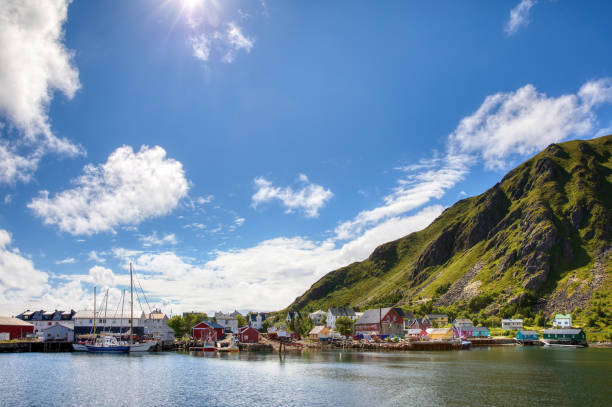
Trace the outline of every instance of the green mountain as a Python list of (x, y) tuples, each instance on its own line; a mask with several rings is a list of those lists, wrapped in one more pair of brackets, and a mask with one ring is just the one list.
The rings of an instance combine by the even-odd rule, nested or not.
[(596, 326), (612, 325), (612, 281), (612, 135), (588, 141), (574, 141), (551, 145), (534, 157), (509, 172), (499, 183), (480, 195), (462, 200), (447, 209), (427, 228), (377, 247), (369, 258), (328, 273), (289, 306), (288, 310), (313, 310), (348, 305), (361, 309), (382, 305), (397, 305), (413, 309), (445, 311), (453, 315), (468, 315), (481, 321), (491, 317), (509, 317), (516, 314), (532, 319), (540, 312), (545, 316), (562, 311), (572, 312), (577, 319)]

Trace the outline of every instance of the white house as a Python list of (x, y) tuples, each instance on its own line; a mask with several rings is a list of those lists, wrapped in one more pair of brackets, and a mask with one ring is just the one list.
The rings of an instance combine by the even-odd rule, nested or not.
[(250, 326), (260, 331), (263, 327), (263, 323), (266, 319), (267, 317), (267, 313), (260, 312), (258, 313), (254, 313), (250, 314), (247, 322), (249, 326)]
[(464, 328), (471, 327), (473, 326), (473, 322), (469, 319), (463, 318), (459, 318), (454, 321), (453, 326), (456, 328)]
[[(129, 334), (131, 317), (129, 311), (124, 311), (123, 315), (117, 312), (109, 312), (105, 315), (101, 312), (96, 312), (95, 322), (96, 328), (96, 333), (107, 332)], [(92, 310), (81, 310), (76, 312), (73, 318), (74, 324), (74, 331), (75, 337), (92, 333), (94, 322), (94, 316)], [(134, 335), (140, 336), (144, 336), (145, 332), (145, 314), (141, 311), (140, 315), (135, 313), (133, 321)]]
[(153, 339), (161, 341), (174, 341), (174, 330), (168, 326), (168, 317), (158, 309), (154, 309), (151, 313), (145, 315), (145, 327), (144, 331), (145, 335), (150, 335)]
[(223, 326), (224, 330), (230, 329), (233, 334), (238, 334), (238, 319), (230, 314), (225, 314), (221, 312), (215, 312), (216, 321), (219, 325)]
[(62, 323), (58, 323), (47, 327), (41, 331), (37, 335), (41, 341), (63, 341), (74, 342), (74, 329), (70, 326)]
[(65, 312), (60, 310), (50, 311), (45, 311), (43, 310), (33, 311), (28, 310), (16, 316), (17, 319), (31, 323), (34, 327), (34, 334), (38, 336), (44, 330), (51, 326), (61, 324), (73, 328), (74, 324), (73, 317), (76, 311)]
[(323, 316), (323, 315), (327, 314), (325, 312), (319, 309), (319, 310), (309, 314), (309, 317), (313, 322), (315, 326), (321, 325), (321, 323)]
[(352, 308), (348, 307), (333, 307), (328, 310), (327, 314), (326, 325), (331, 329), (335, 329), (335, 324), (338, 317), (344, 316), (349, 318), (353, 320), (358, 320), (357, 316), (355, 312)]
[(572, 322), (571, 315), (569, 314), (556, 314), (553, 320), (553, 326), (555, 327), (568, 328), (572, 326)]
[(502, 329), (515, 330), (522, 330), (523, 328), (523, 319), (502, 319), (501, 321), (501, 325)]

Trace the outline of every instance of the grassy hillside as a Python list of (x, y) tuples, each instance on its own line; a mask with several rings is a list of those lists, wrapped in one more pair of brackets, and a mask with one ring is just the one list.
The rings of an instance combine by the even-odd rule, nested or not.
[(556, 312), (570, 312), (584, 324), (600, 327), (612, 325), (612, 282), (612, 135), (588, 141), (574, 141), (553, 145), (511, 171), (500, 182), (481, 195), (462, 200), (446, 210), (427, 228), (376, 248), (369, 258), (328, 273), (289, 306), (289, 310), (313, 310), (346, 305), (364, 309), (378, 305), (398, 305), (423, 311), (437, 309), (453, 315), (466, 315), (483, 322), (488, 319), (515, 316), (535, 318), (539, 313), (547, 317)]

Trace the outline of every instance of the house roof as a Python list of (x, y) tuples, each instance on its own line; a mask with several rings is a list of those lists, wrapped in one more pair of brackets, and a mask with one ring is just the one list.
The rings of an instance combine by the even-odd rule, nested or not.
[(463, 318), (459, 318), (454, 321), (455, 324), (468, 324), (472, 325), (472, 323), (471, 319)]
[(26, 326), (30, 327), (34, 325), (16, 318), (8, 317), (0, 317), (0, 325), (19, 326)]
[(416, 329), (408, 329), (407, 328), (406, 333), (411, 334), (418, 334), (422, 332), (423, 332), (423, 330), (418, 328), (414, 328)]
[(209, 327), (216, 329), (224, 329), (224, 327), (215, 322), (209, 321), (202, 321), (192, 327), (192, 329), (196, 327), (201, 324), (204, 324), (208, 326)]
[(451, 328), (427, 328), (426, 330), (427, 334), (443, 334), (452, 333), (452, 332)]
[(362, 316), (355, 322), (355, 325), (363, 324), (367, 324), (380, 323), (381, 316), (383, 319), (391, 309), (390, 307), (388, 308), (376, 309), (372, 309), (366, 310)]
[(556, 314), (555, 317), (555, 319), (562, 318), (571, 318), (571, 315), (569, 314)]
[(332, 315), (336, 317), (343, 316), (352, 317), (356, 316), (355, 311), (350, 307), (332, 307), (327, 311)]
[[(131, 318), (129, 310), (124, 310), (123, 317), (120, 312), (114, 313), (116, 312), (107, 312), (106, 316), (98, 310), (96, 318), (109, 319), (113, 320), (114, 319), (127, 319)], [(93, 319), (94, 315), (93, 310), (78, 310), (73, 317), (73, 319), (81, 318), (79, 319)], [(135, 312), (134, 315), (134, 319), (144, 318), (145, 316), (144, 311), (139, 314)]]
[(538, 332), (534, 331), (518, 331), (523, 335), (538, 335)]
[(426, 314), (425, 316), (430, 319), (432, 318), (436, 319), (441, 318), (447, 318), (449, 317), (445, 314)]
[(166, 315), (160, 312), (153, 312), (147, 315), (146, 316), (147, 319), (152, 319), (159, 320), (164, 319), (165, 316)]
[(567, 334), (574, 335), (578, 334), (582, 332), (582, 329), (547, 329), (543, 331), (546, 334)]
[(309, 314), (310, 315), (322, 315), (326, 314), (325, 312), (319, 309), (319, 310), (316, 311)]
[(72, 331), (74, 330), (74, 328), (68, 325), (60, 323), (57, 323), (59, 324), (49, 326), (42, 330), (45, 331), (53, 328), (62, 327)]
[(329, 331), (329, 329), (324, 325), (320, 325), (322, 326), (316, 326), (309, 332), (309, 336), (311, 334), (319, 334), (323, 331), (325, 330)]
[(523, 323), (523, 319), (501, 319), (502, 323), (505, 322), (510, 322)]

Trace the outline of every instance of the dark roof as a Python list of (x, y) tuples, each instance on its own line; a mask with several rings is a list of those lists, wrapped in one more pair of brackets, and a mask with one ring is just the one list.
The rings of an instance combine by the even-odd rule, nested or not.
[(385, 316), (392, 308), (388, 307), (390, 308), (374, 309), (366, 310), (362, 316), (354, 324), (367, 324), (380, 323), (380, 317), (384, 318)]
[(538, 335), (538, 332), (534, 331), (518, 331), (523, 335)]
[(582, 332), (582, 329), (547, 329), (543, 332), (546, 334), (567, 334), (574, 335), (578, 334)]
[(207, 325), (212, 328), (217, 329), (224, 329), (224, 327), (215, 322), (209, 321), (202, 321), (200, 322), (194, 326), (194, 327), (203, 323)]
[(356, 315), (354, 310), (350, 307), (332, 307), (327, 311), (329, 312), (334, 316), (338, 317), (340, 316), (355, 317)]
[(433, 319), (440, 318), (447, 318), (449, 317), (445, 314), (426, 314), (425, 317), (430, 318), (435, 318)]

